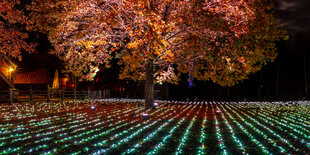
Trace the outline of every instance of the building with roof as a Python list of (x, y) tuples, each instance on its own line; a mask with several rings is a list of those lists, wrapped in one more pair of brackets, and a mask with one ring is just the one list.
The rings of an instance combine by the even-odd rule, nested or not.
[(50, 84), (50, 79), (49, 74), (47, 69), (33, 69), (29, 70), (23, 70), (18, 72), (14, 74), (13, 81), (15, 88), (22, 90), (30, 89), (40, 90), (44, 90), (48, 89), (48, 85)]
[(36, 89), (47, 89), (49, 84), (50, 84), (50, 79), (49, 74), (47, 69), (16, 69), (17, 67), (7, 56), (1, 53), (0, 54), (0, 90), (5, 91), (11, 89), (9, 88), (24, 89), (31, 89), (29, 88)]

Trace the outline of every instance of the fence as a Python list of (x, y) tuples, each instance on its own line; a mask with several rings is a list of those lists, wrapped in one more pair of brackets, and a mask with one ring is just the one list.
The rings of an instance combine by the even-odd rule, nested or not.
[(9, 100), (10, 95), (9, 94), (9, 90), (0, 90), (0, 102), (8, 102)]
[(11, 103), (16, 102), (24, 102), (45, 101), (49, 102), (54, 101), (59, 101), (63, 102), (65, 100), (80, 100), (91, 99), (89, 100), (95, 99), (99, 99), (106, 98), (110, 97), (110, 91), (108, 90), (101, 91), (101, 90), (96, 91), (90, 90), (68, 90), (58, 89), (38, 90), (31, 90), (33, 89), (27, 90), (21, 90), (11, 89), (7, 91), (2, 91), (0, 92), (1, 96), (0, 101), (3, 102), (7, 102)]

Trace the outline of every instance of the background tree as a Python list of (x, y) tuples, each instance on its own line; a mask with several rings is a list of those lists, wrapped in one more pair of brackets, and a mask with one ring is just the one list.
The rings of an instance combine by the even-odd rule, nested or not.
[(161, 83), (165, 81), (177, 84), (180, 73), (185, 73), (199, 80), (210, 80), (223, 86), (232, 86), (242, 80), (246, 79), (248, 75), (257, 71), (267, 62), (275, 60), (276, 54), (275, 41), (285, 37), (285, 32), (279, 28), (279, 24), (275, 18), (271, 9), (272, 4), (264, 0), (225, 0), (221, 1), (215, 0), (195, 0), (191, 1), (185, 0), (66, 0), (42, 1), (36, 0), (31, 7), (33, 11), (33, 20), (41, 31), (48, 33), (49, 39), (54, 46), (53, 54), (57, 55), (66, 63), (67, 69), (82, 78), (91, 80), (101, 64), (109, 66), (109, 60), (114, 57), (119, 59), (119, 65), (123, 66), (120, 78), (128, 78), (136, 80), (145, 80), (145, 97), (146, 108), (152, 107), (153, 99), (154, 82)]
[[(27, 30), (31, 29), (30, 24), (31, 26), (31, 23), (29, 19), (25, 15), (19, 0), (1, 0), (0, 3), (0, 52), (12, 57), (19, 57), (21, 60), (21, 51), (26, 51), (32, 53), (34, 50), (35, 45), (36, 44), (27, 42), (28, 34), (27, 35)], [(26, 26), (28, 26), (27, 28), (26, 30)]]

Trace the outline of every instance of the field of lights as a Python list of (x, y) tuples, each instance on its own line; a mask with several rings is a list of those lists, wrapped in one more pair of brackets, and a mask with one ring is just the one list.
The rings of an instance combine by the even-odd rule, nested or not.
[[(310, 104), (306, 101), (280, 102), (195, 102), (169, 101), (156, 101), (158, 106), (147, 111), (141, 106), (142, 100), (118, 99), (108, 99), (104, 100), (71, 102), (59, 103), (30, 103), (0, 104), (0, 154), (118, 154), (310, 154)], [(149, 114), (149, 119), (144, 119), (141, 114)]]

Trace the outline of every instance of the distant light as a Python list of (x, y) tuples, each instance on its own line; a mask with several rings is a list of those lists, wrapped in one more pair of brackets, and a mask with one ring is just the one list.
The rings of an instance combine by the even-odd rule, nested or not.
[(155, 101), (154, 106), (158, 106), (158, 103), (156, 102)]
[(142, 117), (144, 120), (148, 120), (149, 118), (149, 114), (147, 113), (142, 113)]
[(91, 110), (95, 111), (96, 109), (96, 107), (95, 106), (91, 106)]
[(10, 72), (14, 71), (14, 69), (10, 67), (9, 70)]

